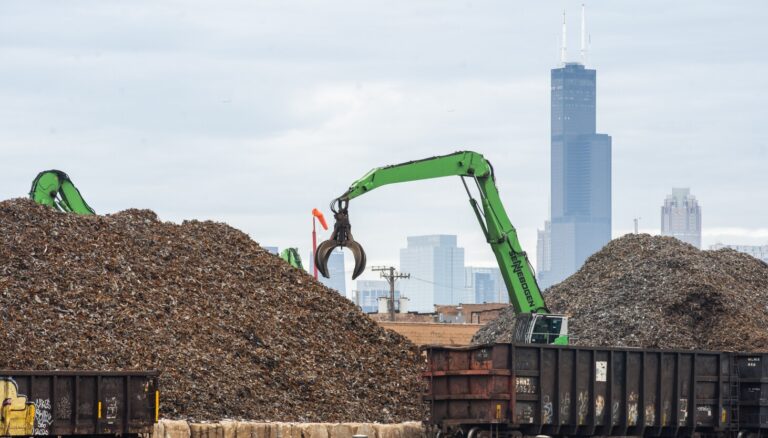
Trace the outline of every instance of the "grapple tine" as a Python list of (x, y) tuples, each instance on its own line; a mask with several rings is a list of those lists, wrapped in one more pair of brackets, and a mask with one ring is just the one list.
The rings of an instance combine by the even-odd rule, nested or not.
[(359, 243), (353, 240), (349, 240), (346, 245), (351, 251), (354, 257), (355, 261), (355, 265), (352, 277), (352, 279), (355, 279), (363, 273), (365, 269), (367, 260), (365, 251)]
[(366, 263), (366, 255), (361, 245), (354, 240), (352, 236), (347, 207), (349, 201), (342, 198), (338, 198), (333, 202), (337, 203), (335, 208), (332, 201), (331, 209), (334, 213), (335, 222), (333, 231), (330, 239), (323, 242), (318, 246), (315, 256), (315, 265), (324, 277), (329, 278), (329, 274), (327, 264), (333, 250), (337, 247), (348, 247), (352, 252), (355, 259), (355, 267), (353, 273), (352, 279), (355, 279), (362, 274), (365, 269)]
[(327, 240), (318, 245), (316, 253), (314, 258), (315, 266), (317, 266), (318, 270), (324, 277), (329, 278), (329, 276), (327, 264), (333, 249), (340, 245), (334, 240)]

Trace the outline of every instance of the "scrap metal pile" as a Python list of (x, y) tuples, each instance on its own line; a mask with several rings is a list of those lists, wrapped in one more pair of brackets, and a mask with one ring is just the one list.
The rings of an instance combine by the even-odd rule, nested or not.
[(418, 350), (403, 337), (379, 327), (342, 296), (264, 250), (243, 233), (221, 223), (186, 221), (180, 225), (162, 222), (149, 210), (129, 210), (109, 216), (83, 216), (61, 213), (24, 199), (0, 202), (0, 321), (3, 331), (0, 369), (34, 369), (161, 370), (161, 415), (168, 417), (203, 420), (230, 418), (277, 421), (392, 422), (423, 419), (421, 361)]
[[(545, 297), (552, 312), (570, 315), (571, 344), (579, 345), (728, 350), (733, 351), (768, 351), (768, 265), (750, 256), (727, 249), (715, 251), (701, 251), (674, 238), (645, 235), (628, 235), (611, 242), (591, 257), (577, 273), (547, 291)], [(488, 324), (475, 335), (472, 343), (508, 342), (511, 338), (515, 315), (510, 307), (498, 318)]]

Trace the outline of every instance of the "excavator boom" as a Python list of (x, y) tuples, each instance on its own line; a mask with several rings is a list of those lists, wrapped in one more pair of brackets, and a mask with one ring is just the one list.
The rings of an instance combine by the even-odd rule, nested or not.
[(79, 191), (74, 185), (66, 173), (58, 170), (47, 170), (39, 173), (33, 181), (29, 195), (37, 203), (50, 206), (65, 212), (71, 212), (84, 215), (95, 214), (94, 210), (85, 201)]
[(440, 156), (372, 169), (360, 179), (352, 183), (348, 191), (338, 198), (347, 201), (379, 187), (390, 184), (452, 176), (484, 177), (492, 176), (492, 169), (489, 162), (481, 155), (474, 152), (465, 151), (443, 156)]

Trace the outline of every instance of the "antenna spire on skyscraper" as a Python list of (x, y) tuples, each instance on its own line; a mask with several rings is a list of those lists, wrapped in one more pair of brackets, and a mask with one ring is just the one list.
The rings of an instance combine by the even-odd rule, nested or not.
[(564, 9), (563, 13), (562, 34), (560, 60), (563, 65), (567, 62), (567, 53), (566, 42), (567, 38), (566, 31), (566, 13)]
[(585, 6), (586, 5), (582, 4), (581, 11), (581, 41), (580, 56), (582, 64), (585, 65), (587, 64), (587, 46), (586, 27), (585, 10)]

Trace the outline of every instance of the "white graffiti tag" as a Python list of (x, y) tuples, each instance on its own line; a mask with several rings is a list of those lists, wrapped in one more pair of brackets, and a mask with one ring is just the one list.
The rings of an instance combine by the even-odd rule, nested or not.
[(36, 399), (34, 403), (35, 407), (34, 435), (50, 435), (49, 430), (50, 426), (53, 422), (53, 418), (51, 414), (51, 404), (50, 399)]

